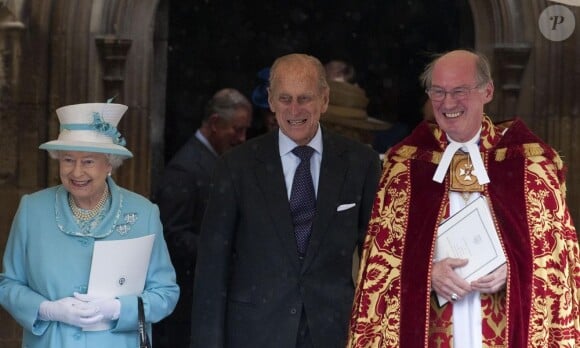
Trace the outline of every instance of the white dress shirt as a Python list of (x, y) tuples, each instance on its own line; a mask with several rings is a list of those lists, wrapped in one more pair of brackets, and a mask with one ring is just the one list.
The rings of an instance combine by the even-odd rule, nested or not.
[[(279, 134), (279, 149), (287, 191), (288, 198), (289, 200), (291, 191), (294, 174), (301, 160), (291, 151), (298, 145), (280, 130), (278, 130)], [(321, 129), (320, 124), (316, 133), (312, 140), (307, 145), (311, 147), (315, 150), (310, 159), (310, 168), (314, 186), (315, 194), (317, 196), (319, 176), (320, 174), (320, 166), (322, 158), (323, 147), (322, 140)]]

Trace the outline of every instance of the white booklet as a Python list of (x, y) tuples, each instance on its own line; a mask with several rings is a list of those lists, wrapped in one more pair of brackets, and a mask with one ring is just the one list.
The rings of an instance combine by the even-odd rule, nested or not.
[[(95, 241), (87, 294), (91, 296), (110, 298), (126, 295), (136, 295), (141, 294), (144, 288), (146, 276), (155, 235), (151, 234), (146, 236), (137, 238), (105, 241)], [(109, 323), (99, 323), (93, 327), (84, 329), (87, 331), (96, 331), (109, 329)]]
[[(444, 221), (439, 225), (435, 251), (435, 259), (440, 260), (448, 257), (453, 258), (463, 258), (469, 260), (468, 264), (455, 270), (461, 277), (470, 282), (490, 273), (506, 262), (505, 256), (494, 223), (487, 200), (484, 196), (481, 196)], [(448, 301), (437, 295), (439, 305), (442, 306)]]

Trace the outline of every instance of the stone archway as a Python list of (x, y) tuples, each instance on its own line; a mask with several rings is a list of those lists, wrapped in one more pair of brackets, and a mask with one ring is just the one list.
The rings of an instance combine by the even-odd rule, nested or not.
[[(16, 40), (19, 54), (13, 65), (18, 68), (9, 94), (11, 110), (0, 108), (0, 144), (2, 148), (0, 162), (0, 193), (2, 204), (0, 219), (0, 245), (4, 245), (19, 198), (23, 194), (56, 183), (55, 167), (47, 163), (46, 154), (37, 149), (39, 143), (55, 137), (57, 133), (55, 108), (65, 104), (103, 100), (115, 90), (121, 91), (121, 102), (129, 105), (130, 110), (120, 127), (136, 157), (124, 165), (117, 178), (121, 185), (148, 196), (156, 171), (161, 169), (162, 158), (167, 32), (167, 0), (140, 0), (67, 1), (61, 0), (13, 0), (0, 15), (0, 20), (6, 18), (26, 24)], [(575, 136), (580, 132), (580, 78), (578, 63), (580, 59), (580, 34), (578, 29), (568, 40), (558, 43), (545, 40), (537, 29), (537, 21), (542, 10), (551, 4), (545, 0), (531, 2), (523, 0), (469, 0), (475, 31), (475, 48), (487, 54), (495, 65), (496, 96), (488, 111), (497, 119), (510, 118), (518, 114), (535, 132), (562, 153), (569, 167), (568, 200), (574, 220), (580, 221), (580, 181), (576, 176), (580, 171), (580, 150)], [(5, 327), (6, 337), (0, 337), (0, 346), (19, 346), (19, 327), (0, 309), (0, 320)], [(122, 51), (129, 45), (121, 65), (114, 52)], [(4, 34), (0, 34), (0, 50), (8, 46)], [(571, 8), (576, 17), (580, 19), (580, 8)]]
[[(165, 1), (153, 0), (135, 2), (110, 0), (100, 2), (86, 3), (66, 2), (66, 6), (59, 6), (53, 16), (51, 55), (56, 58), (51, 67), (51, 91), (50, 110), (72, 103), (104, 101), (116, 95), (115, 101), (128, 105), (129, 109), (119, 125), (119, 129), (127, 140), (127, 145), (136, 157), (125, 162), (115, 175), (117, 182), (122, 186), (146, 196), (150, 193), (152, 171), (155, 163), (161, 161), (152, 146), (162, 144), (159, 128), (164, 117), (166, 53), (167, 13)], [(55, 165), (49, 161), (49, 185), (58, 183)], [(58, 132), (58, 123), (54, 115), (50, 115), (50, 137), (55, 137)]]
[(525, 19), (522, 13), (524, 4), (516, 0), (499, 1), (494, 0), (485, 2), (470, 0), (474, 20), (476, 49), (486, 54), (494, 68), (494, 78), (496, 89), (494, 101), (490, 104), (488, 112), (498, 119), (505, 119), (512, 118), (517, 112), (517, 104), (521, 88), (521, 83), (524, 71), (527, 65), (531, 48), (531, 38), (526, 37), (525, 27)]
[(476, 36), (476, 48), (489, 56), (495, 68), (494, 78), (496, 85), (495, 101), (490, 105), (489, 112), (496, 119), (507, 119), (516, 116), (522, 118), (535, 133), (559, 151), (568, 167), (568, 185), (567, 200), (573, 220), (580, 221), (580, 181), (577, 173), (580, 173), (580, 149), (577, 145), (577, 135), (580, 131), (580, 87), (580, 75), (577, 67), (580, 60), (580, 32), (578, 20), (580, 16), (580, 7), (568, 7), (577, 19), (575, 32), (566, 40), (557, 42), (546, 39), (538, 29), (538, 21), (543, 10), (556, 3), (543, 0), (531, 2), (520, 0), (497, 0), (485, 1), (469, 0), (473, 14)]
[[(55, 163), (47, 159), (46, 152), (38, 150), (38, 144), (57, 137), (58, 123), (54, 110), (62, 105), (94, 101), (103, 101), (112, 94), (118, 94), (119, 102), (129, 105), (129, 111), (120, 127), (136, 157), (127, 162), (115, 176), (121, 186), (148, 196), (150, 191), (152, 167), (156, 160), (154, 145), (162, 143), (159, 128), (164, 116), (167, 22), (167, 0), (118, 1), (114, 0), (96, 1), (26, 0), (22, 1), (8, 1), (9, 7), (0, 4), (0, 56), (3, 62), (0, 78), (3, 86), (9, 86), (8, 92), (0, 94), (0, 184), (0, 244), (3, 249), (21, 195), (59, 183)], [(6, 312), (0, 309), (0, 322), (4, 328), (0, 341), (1, 347), (20, 347), (21, 328)]]

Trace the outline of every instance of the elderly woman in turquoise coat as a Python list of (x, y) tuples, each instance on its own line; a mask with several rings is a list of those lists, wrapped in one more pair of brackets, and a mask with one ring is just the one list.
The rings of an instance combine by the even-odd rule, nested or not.
[[(0, 303), (23, 328), (23, 347), (61, 348), (104, 347), (138, 347), (138, 296), (143, 300), (147, 331), (151, 333), (150, 324), (161, 320), (173, 311), (179, 296), (179, 290), (162, 231), (158, 208), (146, 198), (116, 185), (110, 174), (132, 155), (124, 146), (125, 142), (116, 127), (128, 106), (111, 103), (89, 103), (65, 106), (56, 110), (62, 128), (58, 139), (40, 145), (59, 163), (60, 185), (23, 196), (13, 222), (3, 258), (3, 270), (0, 276)], [(154, 237), (148, 264), (143, 272), (145, 279), (143, 289), (133, 293), (119, 295), (97, 296), (90, 293), (89, 284), (95, 242), (128, 240), (152, 234)]]

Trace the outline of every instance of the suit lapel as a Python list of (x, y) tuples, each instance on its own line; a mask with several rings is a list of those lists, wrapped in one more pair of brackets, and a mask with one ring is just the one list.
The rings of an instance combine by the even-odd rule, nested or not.
[(348, 169), (342, 157), (347, 150), (343, 142), (337, 141), (337, 138), (323, 130), (323, 152), (319, 179), (317, 201), (316, 205), (317, 211), (303, 267), (304, 271), (316, 256), (319, 248), (322, 243), (331, 221), (336, 211), (337, 205), (346, 174)]
[(299, 269), (299, 260), (297, 256), (296, 241), (294, 235), (293, 224), (290, 211), (280, 156), (278, 142), (278, 132), (273, 132), (264, 138), (262, 142), (255, 144), (257, 145), (256, 158), (257, 162), (255, 173), (257, 182), (262, 192), (262, 196), (265, 201), (265, 208), (273, 224), (272, 229), (277, 235), (289, 259), (296, 269)]

